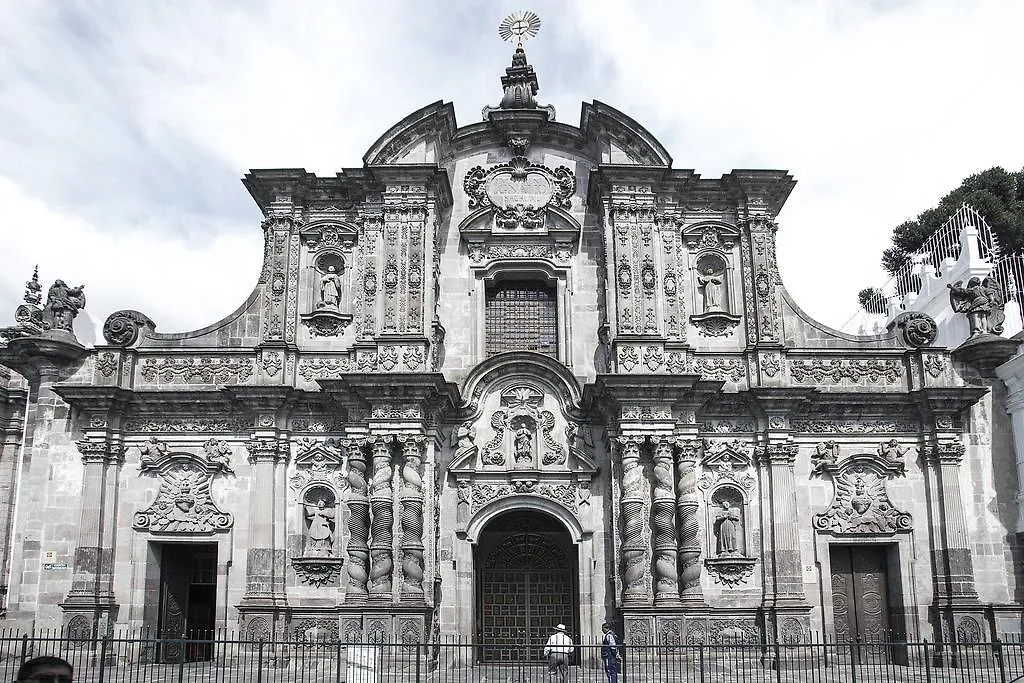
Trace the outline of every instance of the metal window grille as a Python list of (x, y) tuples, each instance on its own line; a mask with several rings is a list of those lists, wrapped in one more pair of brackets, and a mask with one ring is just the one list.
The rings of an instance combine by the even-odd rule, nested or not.
[(557, 358), (557, 307), (554, 289), (538, 282), (524, 281), (500, 282), (487, 290), (485, 316), (486, 324), (486, 352), (488, 356), (510, 351), (534, 351)]

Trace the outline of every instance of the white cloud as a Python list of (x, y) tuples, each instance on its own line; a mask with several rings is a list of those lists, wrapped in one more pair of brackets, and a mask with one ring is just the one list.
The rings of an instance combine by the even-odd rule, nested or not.
[[(435, 99), (454, 100), (461, 125), (477, 122), (481, 105), (497, 102), (511, 49), (494, 36), (495, 25), (518, 4), (280, 2), (16, 3), (7, 8), (0, 29), (0, 60), (8, 65), (0, 92), (0, 179), (6, 215), (0, 238), (7, 266), (0, 277), (0, 318), (11, 315), (36, 261), (46, 285), (56, 277), (87, 284), (90, 312), (100, 320), (118, 308), (139, 308), (167, 332), (205, 326), (239, 306), (255, 282), (261, 251), (258, 213), (238, 181), (246, 168), (301, 166), (324, 175), (357, 165), (373, 140), (409, 112)], [(1018, 27), (1024, 24), (1024, 3), (1008, 1), (812, 2), (797, 0), (631, 3), (596, 0), (584, 3), (535, 2), (545, 25), (527, 50), (540, 77), (542, 101), (556, 104), (561, 122), (576, 124), (581, 99), (606, 101), (629, 114), (662, 140), (679, 166), (713, 177), (737, 167), (787, 168), (800, 181), (780, 219), (779, 258), (784, 281), (798, 302), (828, 324), (839, 325), (854, 311), (856, 290), (881, 279), (877, 264), (893, 226), (932, 205), (966, 175), (995, 164), (1024, 167), (1024, 132), (1017, 121), (1024, 99), (1016, 85)]]

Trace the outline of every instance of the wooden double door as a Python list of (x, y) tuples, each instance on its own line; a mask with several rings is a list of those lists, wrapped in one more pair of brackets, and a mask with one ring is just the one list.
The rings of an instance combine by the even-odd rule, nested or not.
[(888, 593), (889, 570), (887, 560), (887, 546), (879, 545), (840, 546), (833, 545), (830, 550), (834, 624), (836, 639), (840, 641), (881, 642), (889, 640), (891, 635), (889, 609), (890, 597)]

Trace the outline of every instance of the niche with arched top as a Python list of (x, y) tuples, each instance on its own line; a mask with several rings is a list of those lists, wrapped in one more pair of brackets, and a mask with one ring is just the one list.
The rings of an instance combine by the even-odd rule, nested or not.
[(303, 557), (335, 557), (337, 496), (331, 487), (316, 485), (307, 489), (302, 499), (303, 539)]

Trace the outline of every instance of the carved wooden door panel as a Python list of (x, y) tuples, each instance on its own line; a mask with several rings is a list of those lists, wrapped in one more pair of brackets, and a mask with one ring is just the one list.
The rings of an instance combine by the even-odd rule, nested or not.
[[(835, 633), (838, 641), (857, 640), (866, 643), (875, 643), (887, 640), (889, 635), (888, 612), (886, 549), (882, 546), (833, 546), (830, 552), (832, 572), (833, 606)], [(866, 647), (865, 652), (871, 654), (882, 654), (882, 648)]]
[(158, 656), (160, 660), (166, 662), (175, 662), (180, 660), (183, 655), (183, 642), (170, 639), (180, 639), (185, 635), (187, 627), (187, 609), (189, 598), (190, 571), (188, 554), (182, 551), (188, 547), (165, 544), (162, 549), (160, 580), (160, 601), (159, 632), (161, 640)]

